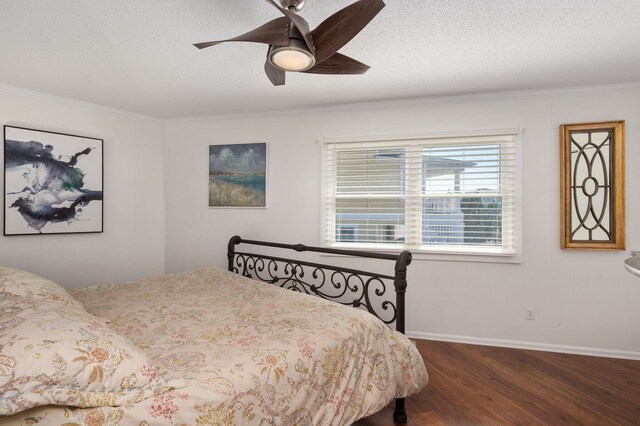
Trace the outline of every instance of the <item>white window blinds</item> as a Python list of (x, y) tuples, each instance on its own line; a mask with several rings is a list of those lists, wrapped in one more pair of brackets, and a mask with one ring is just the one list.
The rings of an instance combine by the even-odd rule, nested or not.
[(414, 251), (457, 251), (514, 254), (515, 146), (516, 134), (394, 141), (358, 142), (330, 142), (325, 144), (324, 172), (325, 180), (324, 240), (328, 246), (410, 249)]

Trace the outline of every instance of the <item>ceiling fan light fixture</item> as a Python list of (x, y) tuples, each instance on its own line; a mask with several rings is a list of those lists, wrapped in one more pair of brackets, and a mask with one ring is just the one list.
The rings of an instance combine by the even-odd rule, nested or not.
[(228, 42), (248, 42), (265, 44), (269, 46), (264, 66), (265, 74), (274, 86), (281, 86), (285, 84), (287, 71), (329, 75), (353, 75), (366, 73), (370, 66), (337, 52), (365, 28), (385, 6), (385, 0), (355, 0), (349, 5), (341, 9), (321, 22), (315, 29), (311, 30), (308, 22), (297, 13), (304, 5), (307, 0), (264, 0), (284, 15), (236, 37), (224, 40), (196, 43), (195, 47), (202, 49)]
[(311, 68), (315, 65), (315, 57), (307, 50), (306, 46), (302, 40), (291, 38), (288, 46), (278, 47), (272, 45), (268, 55), (269, 61), (275, 66), (285, 71), (289, 71), (296, 72), (305, 71)]

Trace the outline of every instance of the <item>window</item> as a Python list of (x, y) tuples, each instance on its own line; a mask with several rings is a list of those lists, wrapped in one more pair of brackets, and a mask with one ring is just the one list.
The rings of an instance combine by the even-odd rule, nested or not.
[(361, 142), (329, 141), (324, 144), (324, 228), (325, 245), (333, 246), (374, 249), (409, 249), (413, 251), (432, 252), (494, 254), (515, 255), (514, 238), (516, 219), (515, 192), (516, 164), (515, 147), (516, 131), (506, 134)]

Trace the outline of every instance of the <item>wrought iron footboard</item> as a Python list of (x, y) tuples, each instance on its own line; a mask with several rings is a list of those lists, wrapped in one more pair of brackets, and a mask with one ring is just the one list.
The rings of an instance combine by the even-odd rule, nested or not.
[[(407, 286), (406, 273), (412, 257), (410, 252), (404, 251), (397, 255), (372, 252), (315, 247), (298, 244), (294, 245), (243, 239), (239, 236), (234, 236), (228, 242), (228, 270), (252, 278), (295, 291), (313, 295), (342, 304), (365, 309), (388, 325), (395, 322), (396, 330), (404, 334), (405, 330), (405, 294)], [(395, 261), (394, 274), (389, 275), (336, 266), (255, 253), (236, 251), (238, 244), (244, 244), (292, 250), (299, 252), (311, 252)], [(404, 399), (396, 399), (394, 420), (398, 422), (407, 422)], [(395, 293), (395, 301), (385, 296), (392, 283)]]

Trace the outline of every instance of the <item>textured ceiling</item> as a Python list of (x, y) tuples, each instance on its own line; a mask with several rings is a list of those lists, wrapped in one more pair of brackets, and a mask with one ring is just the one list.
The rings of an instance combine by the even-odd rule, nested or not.
[[(225, 44), (199, 51), (191, 43), (234, 37), (281, 15), (263, 0), (0, 0), (0, 83), (164, 118), (243, 113), (394, 99), (441, 96), (472, 93), (594, 85), (640, 81), (640, 0), (386, 0), (387, 7), (341, 52), (372, 66), (365, 76), (328, 76), (288, 73), (285, 87), (272, 87), (263, 72), (266, 46), (246, 43)], [(349, 0), (308, 0), (302, 14), (314, 29), (322, 20), (353, 1)]]

